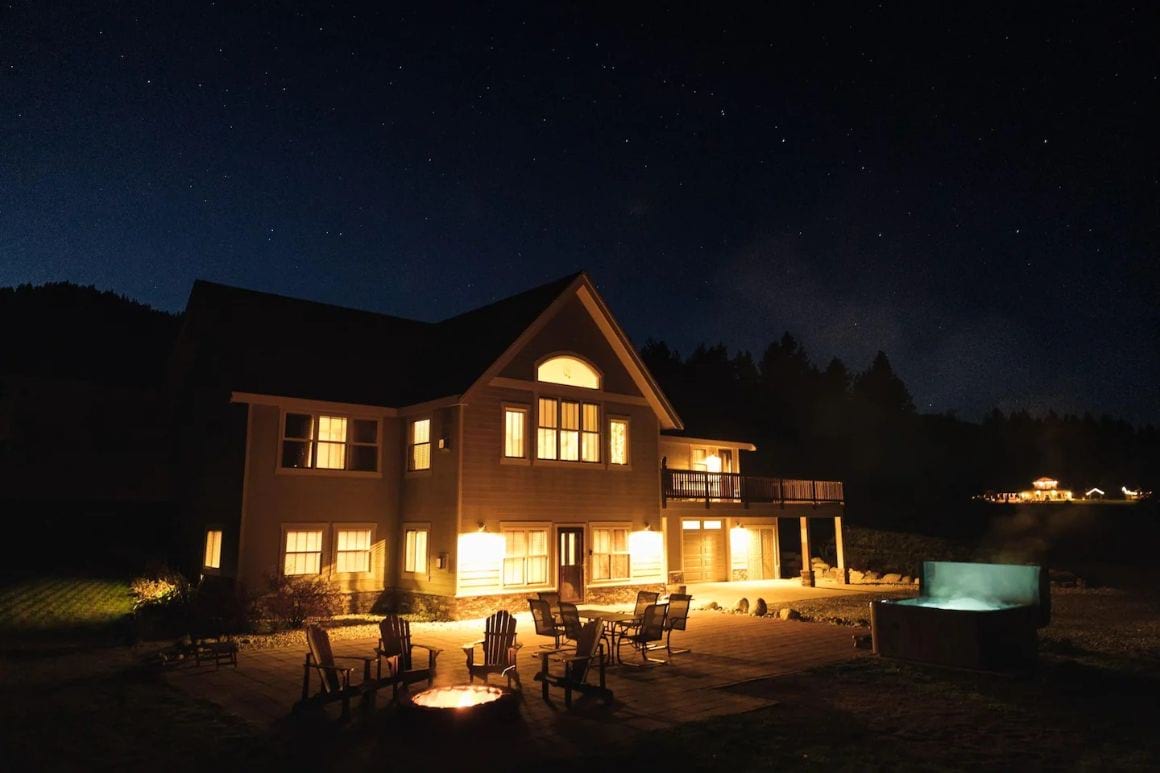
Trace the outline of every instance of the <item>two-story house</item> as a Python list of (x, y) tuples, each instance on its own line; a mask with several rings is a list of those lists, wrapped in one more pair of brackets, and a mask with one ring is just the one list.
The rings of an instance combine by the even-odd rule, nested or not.
[(843, 500), (840, 484), (742, 476), (740, 452), (755, 450), (747, 443), (683, 437), (680, 419), (586, 275), (579, 273), (434, 324), (200, 282), (192, 290), (173, 362), (171, 381), (179, 420), (182, 521), (192, 560), (203, 574), (222, 574), (258, 591), (270, 575), (323, 576), (366, 606), (387, 598), (405, 606), (422, 604), (455, 616), (486, 606), (522, 606), (530, 591), (558, 589), (564, 598), (592, 602), (630, 596), (637, 588), (671, 583), (779, 577), (778, 517), (806, 518), (833, 517), (840, 528)]

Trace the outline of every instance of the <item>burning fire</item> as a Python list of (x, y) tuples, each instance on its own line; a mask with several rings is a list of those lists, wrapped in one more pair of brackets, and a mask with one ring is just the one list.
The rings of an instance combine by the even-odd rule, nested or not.
[(495, 687), (478, 685), (463, 685), (428, 689), (414, 696), (413, 702), (417, 705), (429, 708), (459, 709), (483, 705), (498, 700), (503, 694), (502, 690)]

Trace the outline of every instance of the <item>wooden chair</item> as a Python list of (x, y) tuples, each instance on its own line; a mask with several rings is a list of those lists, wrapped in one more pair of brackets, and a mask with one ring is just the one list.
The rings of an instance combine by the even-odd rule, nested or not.
[[(520, 646), (516, 641), (516, 620), (509, 612), (501, 610), (489, 617), (485, 624), (484, 638), (478, 641), (463, 645), (469, 676), (469, 682), (473, 682), (476, 676), (482, 676), (485, 682), (490, 674), (497, 673), (506, 676), (509, 688), (513, 681), (521, 687), (517, 664), (517, 653)], [(477, 646), (481, 648), (483, 659), (480, 663), (475, 663), (475, 654)]]
[(650, 604), (645, 609), (640, 625), (631, 632), (627, 632), (619, 638), (617, 646), (617, 660), (623, 664), (619, 651), (626, 640), (637, 650), (641, 653), (642, 664), (624, 664), (644, 666), (650, 663), (661, 664), (667, 661), (648, 658), (648, 652), (655, 649), (661, 648), (664, 635), (664, 629), (667, 605), (661, 604)]
[[(306, 629), (308, 649), (305, 660), (302, 695), (295, 709), (309, 706), (341, 701), (342, 705), (341, 719), (345, 721), (350, 719), (350, 698), (355, 695), (362, 696), (364, 710), (373, 707), (376, 683), (370, 678), (370, 664), (374, 657), (352, 656), (337, 656), (333, 654), (328, 634), (324, 628), (310, 624)], [(359, 660), (363, 662), (362, 683), (351, 686), (350, 678), (353, 667), (340, 667), (335, 664), (336, 659)], [(317, 672), (320, 684), (318, 694), (310, 695), (311, 671)]]
[[(392, 687), (392, 699), (397, 702), (399, 685), (407, 686), (425, 680), (430, 688), (435, 674), (436, 662), (440, 649), (412, 642), (409, 621), (395, 615), (387, 615), (380, 624), (380, 641), (375, 651), (378, 659), (377, 676), (380, 683), (390, 683)], [(417, 647), (427, 651), (427, 658), (425, 666), (415, 667), (412, 650)], [(386, 680), (383, 679), (382, 668), (384, 659), (387, 663), (388, 673)]]
[(675, 654), (681, 654), (690, 652), (688, 648), (674, 650), (671, 646), (671, 637), (673, 630), (686, 630), (692, 599), (691, 595), (683, 594), (671, 594), (669, 597), (668, 606), (665, 618), (664, 628), (666, 635), (665, 647), (670, 657)]
[[(550, 701), (549, 687), (564, 688), (566, 708), (572, 708), (572, 692), (591, 693), (598, 694), (607, 705), (613, 701), (613, 692), (606, 687), (604, 654), (601, 633), (602, 623), (598, 620), (592, 620), (581, 627), (574, 652), (567, 656), (562, 655), (566, 650), (540, 653), (541, 667), (534, 679), (542, 683), (542, 694), (545, 701)], [(598, 685), (588, 684), (587, 679), (595, 664), (600, 678)], [(552, 662), (564, 664), (562, 673), (552, 674), (549, 667)]]

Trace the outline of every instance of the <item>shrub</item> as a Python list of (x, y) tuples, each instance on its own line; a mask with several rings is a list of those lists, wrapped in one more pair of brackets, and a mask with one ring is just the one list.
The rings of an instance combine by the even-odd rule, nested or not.
[(162, 564), (147, 568), (143, 575), (132, 580), (130, 584), (130, 591), (134, 598), (133, 607), (135, 612), (148, 608), (166, 608), (182, 605), (189, 599), (190, 585), (181, 574)]
[(268, 593), (261, 599), (260, 606), (265, 616), (277, 623), (287, 625), (292, 628), (300, 628), (308, 621), (328, 619), (340, 611), (340, 595), (323, 578), (268, 576)]

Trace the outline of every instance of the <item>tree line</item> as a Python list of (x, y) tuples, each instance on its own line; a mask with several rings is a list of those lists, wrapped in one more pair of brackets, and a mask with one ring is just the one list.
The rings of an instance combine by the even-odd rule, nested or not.
[(949, 414), (918, 413), (910, 392), (881, 350), (864, 370), (854, 371), (836, 357), (820, 368), (788, 331), (756, 358), (748, 351), (731, 352), (724, 344), (700, 345), (685, 357), (661, 341), (648, 341), (641, 349), (642, 358), (683, 417), (687, 435), (751, 441), (759, 450), (744, 460), (744, 471), (751, 474), (841, 480), (846, 482), (849, 517), (858, 522), (945, 532), (964, 525), (955, 520), (983, 518), (972, 498), (988, 490), (1014, 491), (1027, 488), (1034, 478), (1047, 474), (1079, 492), (1094, 486), (1117, 496), (1122, 485), (1153, 488), (1160, 469), (1160, 436), (1153, 425), (1138, 428), (1109, 416), (1006, 413), (995, 409), (977, 423)]

